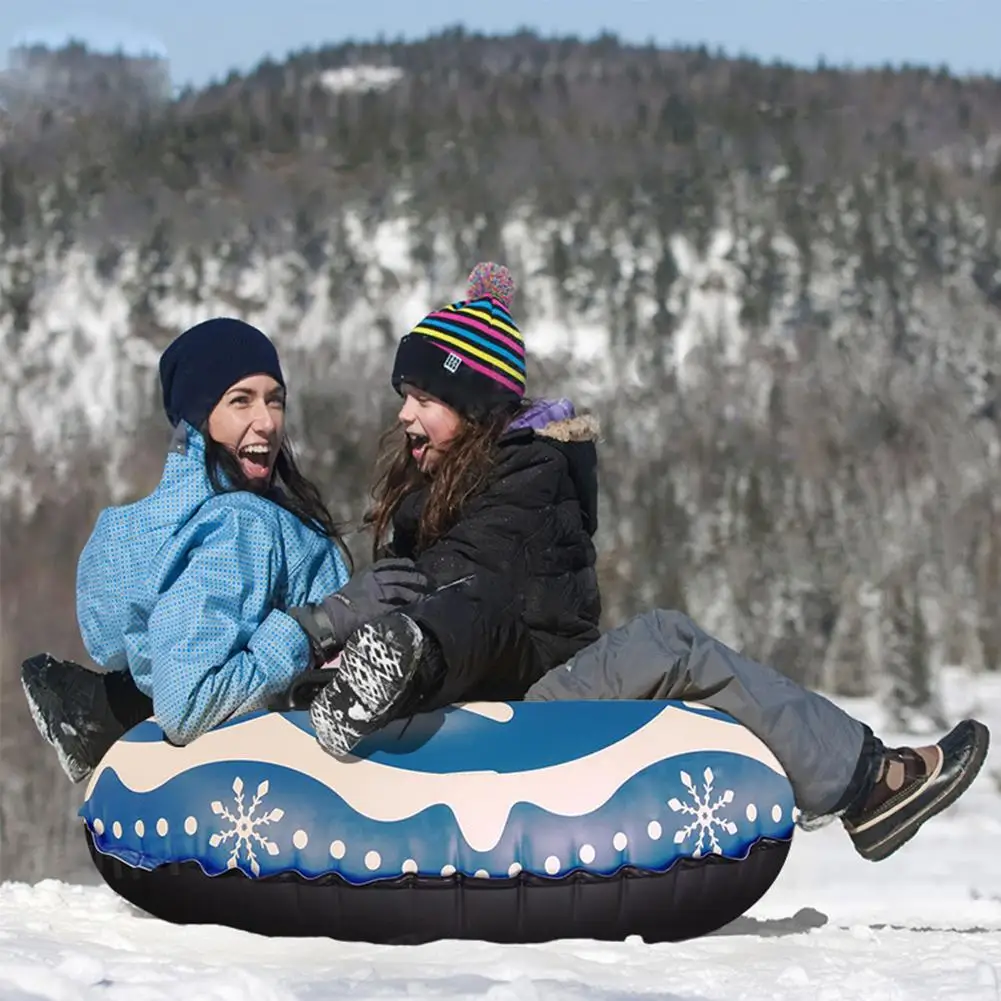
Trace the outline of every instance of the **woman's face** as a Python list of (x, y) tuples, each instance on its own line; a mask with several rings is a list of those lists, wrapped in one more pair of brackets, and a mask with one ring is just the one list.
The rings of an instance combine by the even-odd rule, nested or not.
[(437, 465), (462, 425), (462, 418), (453, 408), (420, 389), (405, 383), (401, 387), (404, 393), (404, 402), (398, 414), (398, 419), (406, 432), (411, 454), (422, 471), (431, 472)]
[(264, 486), (270, 482), (278, 454), (284, 438), (285, 426), (285, 391), (272, 376), (262, 374), (247, 377), (237, 382), (227, 390), (209, 416), (207, 429), (209, 437), (229, 450), (237, 459), (244, 474), (250, 483)]

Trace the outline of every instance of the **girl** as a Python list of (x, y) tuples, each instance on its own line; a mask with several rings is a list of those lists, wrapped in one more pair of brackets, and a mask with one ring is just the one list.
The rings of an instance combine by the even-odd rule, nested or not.
[[(481, 265), (472, 277), (471, 298), (430, 315), (401, 341), (392, 382), (406, 400), (399, 416), (407, 443), (379, 480), (372, 520), (378, 540), (391, 521), (395, 528), (393, 552), (413, 556), (430, 577), (456, 586), (362, 627), (346, 644), (329, 681), (311, 705), (311, 719), (320, 743), (333, 754), (346, 754), (366, 735), (395, 718), (457, 701), (521, 698), (532, 700), (618, 698), (698, 700), (728, 713), (762, 739), (786, 768), (806, 825), (838, 815), (863, 858), (884, 859), (912, 837), (924, 821), (952, 804), (975, 778), (986, 756), (990, 736), (982, 723), (965, 719), (937, 744), (918, 748), (886, 748), (865, 725), (773, 669), (738, 655), (679, 613), (654, 610), (592, 642), (599, 608), (591, 543), (597, 494), (594, 447), (578, 420), (522, 432), (526, 418), (511, 420), (524, 390), (524, 348), (507, 311), (512, 283), (505, 270)], [(317, 645), (325, 633), (321, 622), (307, 626)], [(572, 449), (560, 442), (581, 438)]]
[(318, 741), (331, 753), (342, 754), (391, 717), (469, 699), (495, 700), (519, 698), (543, 673), (599, 638), (600, 602), (592, 537), (597, 527), (596, 425), (590, 417), (577, 416), (570, 401), (531, 403), (525, 399), (525, 353), (523, 339), (509, 311), (515, 284), (506, 268), (482, 263), (471, 272), (467, 297), (428, 315), (399, 343), (391, 383), (404, 401), (396, 428), (388, 431), (368, 522), (374, 530), (376, 554), (391, 526), (390, 555), (411, 557), (436, 589), (405, 610), (407, 614), (374, 620), (347, 638), (330, 627), (326, 617), (337, 598), (297, 611), (297, 617), (310, 634), (317, 662), (329, 648), (344, 647), (309, 709)]
[(43, 655), (25, 662), (21, 677), (36, 724), (57, 751), (65, 771), (76, 782), (88, 776), (113, 741), (154, 712), (168, 740), (182, 745), (233, 715), (266, 705), (310, 664), (311, 650), (306, 634), (284, 609), (338, 592), (337, 627), (347, 633), (367, 619), (423, 593), (425, 578), (403, 561), (378, 564), (346, 586), (349, 573), (340, 536), (314, 485), (299, 472), (285, 433), (285, 382), (276, 349), (262, 332), (240, 320), (217, 317), (183, 332), (165, 351), (159, 364), (165, 414), (175, 429), (161, 482), (151, 495), (133, 504), (103, 510), (79, 560), (77, 581), (77, 613), (83, 641), (90, 656), (109, 673), (102, 674)]

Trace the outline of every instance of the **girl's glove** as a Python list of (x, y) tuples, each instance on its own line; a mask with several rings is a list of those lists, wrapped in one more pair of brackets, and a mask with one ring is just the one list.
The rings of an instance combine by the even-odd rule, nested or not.
[(397, 607), (410, 604), (430, 593), (433, 584), (411, 559), (393, 557), (378, 561), (349, 580), (342, 589), (326, 597), (321, 602), (286, 609), (287, 613), (298, 622), (309, 638), (312, 653), (311, 666), (317, 667), (333, 659), (342, 648), (348, 637), (360, 626), (375, 619)]

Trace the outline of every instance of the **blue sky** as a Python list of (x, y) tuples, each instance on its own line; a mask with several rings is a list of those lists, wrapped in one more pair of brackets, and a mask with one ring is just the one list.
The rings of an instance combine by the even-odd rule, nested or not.
[(0, 4), (0, 53), (24, 39), (58, 42), (72, 34), (99, 48), (145, 48), (167, 56), (175, 84), (203, 84), (234, 69), (248, 70), (267, 55), (280, 59), (290, 50), (317, 46), (349, 38), (417, 37), (458, 22), (473, 30), (507, 32), (526, 25), (547, 33), (594, 35), (605, 28), (635, 42), (706, 44), (711, 48), (811, 66), (822, 56), (831, 64), (866, 65), (907, 62), (947, 66), (955, 73), (984, 72), (1001, 76), (1001, 0), (510, 0), (486, 5), (454, 0), (84, 0), (13, 0)]

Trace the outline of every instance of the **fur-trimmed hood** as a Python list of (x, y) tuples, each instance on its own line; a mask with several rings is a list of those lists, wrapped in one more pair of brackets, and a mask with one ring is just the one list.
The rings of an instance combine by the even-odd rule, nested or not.
[(572, 401), (566, 397), (554, 400), (539, 400), (534, 402), (510, 424), (508, 430), (515, 431), (530, 428), (534, 430), (537, 435), (563, 442), (586, 441), (596, 441), (599, 433), (598, 419), (590, 415), (578, 415)]
[(591, 415), (579, 415), (554, 421), (535, 430), (538, 436), (562, 442), (598, 442), (600, 434), (600, 425), (598, 419)]
[(578, 415), (572, 401), (566, 398), (555, 400), (541, 400), (534, 403), (512, 422), (508, 430), (509, 434), (532, 431), (536, 440), (540, 440), (560, 451), (566, 458), (570, 468), (570, 473), (577, 491), (588, 533), (592, 536), (597, 528), (598, 489), (596, 443), (599, 439), (600, 427), (597, 418), (591, 415)]

